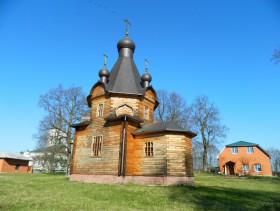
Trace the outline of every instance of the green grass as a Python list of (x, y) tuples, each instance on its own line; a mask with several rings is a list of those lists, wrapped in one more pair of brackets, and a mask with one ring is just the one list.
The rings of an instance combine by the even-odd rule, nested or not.
[(92, 184), (77, 182), (71, 182), (63, 175), (39, 174), (1, 174), (0, 175), (0, 210), (104, 210), (280, 210), (280, 178), (258, 177), (229, 177), (206, 174), (195, 174), (195, 186), (190, 187), (186, 186), (168, 186), (170, 187), (156, 186), (126, 185), (116, 185)]

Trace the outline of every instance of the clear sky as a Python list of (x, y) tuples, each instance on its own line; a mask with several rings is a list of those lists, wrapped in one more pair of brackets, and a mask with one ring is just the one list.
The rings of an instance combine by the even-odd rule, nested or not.
[(91, 87), (98, 79), (98, 71), (103, 65), (103, 52), (109, 55), (107, 68), (111, 69), (118, 56), (116, 44), (125, 35), (125, 24), (122, 19), (128, 18), (132, 22), (129, 35), (136, 44), (134, 58), (141, 75), (145, 68), (145, 58), (150, 58), (149, 71), (153, 78), (152, 84), (155, 89), (165, 89), (179, 93), (190, 103), (199, 95), (205, 95), (219, 107), (223, 121), (230, 129), (224, 144), (228, 144), (241, 140), (260, 144), (264, 148), (272, 146), (280, 148), (280, 64), (276, 65), (270, 61), (274, 49), (280, 47), (280, 1), (273, 0), (131, 0), (15, 0), (0, 0), (0, 129), (0, 150), (15, 151), (35, 149), (36, 141), (31, 136), (37, 132), (37, 127), (45, 112), (38, 106), (39, 96), (60, 84), (66, 88), (72, 85), (81, 86), (85, 92), (89, 93)]

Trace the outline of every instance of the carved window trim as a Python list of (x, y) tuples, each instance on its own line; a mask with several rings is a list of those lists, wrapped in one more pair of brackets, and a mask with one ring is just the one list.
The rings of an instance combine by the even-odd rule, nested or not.
[(115, 110), (116, 116), (119, 116), (119, 111), (122, 107), (126, 107), (130, 108), (132, 112), (132, 117), (134, 115), (134, 111), (133, 107), (128, 104), (124, 103), (125, 104), (122, 104), (117, 107), (116, 108)]
[(92, 138), (92, 142), (91, 146), (92, 154), (93, 157), (99, 157), (101, 156), (103, 141), (103, 136), (93, 136)]

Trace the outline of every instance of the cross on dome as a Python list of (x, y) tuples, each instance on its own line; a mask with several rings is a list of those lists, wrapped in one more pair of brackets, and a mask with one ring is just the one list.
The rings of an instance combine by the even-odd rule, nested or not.
[(146, 64), (145, 68), (145, 72), (148, 72), (148, 67), (149, 61), (147, 57), (145, 60)]
[(126, 34), (124, 35), (128, 36), (129, 28), (130, 25), (131, 27), (131, 24), (129, 20), (128, 19), (124, 19), (124, 20), (126, 23)]
[(108, 56), (105, 52), (105, 54), (103, 54), (104, 58), (104, 68), (106, 68), (107, 60)]

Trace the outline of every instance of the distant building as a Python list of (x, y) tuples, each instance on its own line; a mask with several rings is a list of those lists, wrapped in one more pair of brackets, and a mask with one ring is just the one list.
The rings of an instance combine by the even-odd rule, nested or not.
[[(181, 128), (171, 121), (165, 122), (154, 121), (154, 111), (159, 104), (155, 90), (150, 84), (152, 78), (148, 71), (148, 67), (146, 62), (146, 71), (141, 77), (135, 64), (133, 58), (135, 47), (135, 43), (129, 38), (127, 33), (125, 38), (119, 41), (117, 45), (119, 57), (114, 66), (110, 72), (106, 69), (106, 55), (103, 69), (99, 70), (100, 81), (94, 84), (87, 99), (91, 112), (90, 119), (71, 126), (76, 129), (75, 134), (73, 153), (73, 162), (70, 179), (76, 181), (83, 181), (101, 183), (128, 183), (169, 185), (176, 184), (193, 184), (194, 180), (192, 161), (192, 139), (196, 134)], [(179, 77), (170, 72), (170, 77)]]
[(5, 151), (1, 151), (0, 154), (0, 172), (15, 173), (27, 173), (32, 172), (33, 163), (31, 158), (27, 156), (23, 155), (19, 153), (9, 152)]
[(220, 171), (222, 174), (229, 175), (239, 174), (242, 175), (267, 175), (271, 176), (272, 174), (270, 162), (270, 157), (268, 153), (256, 143), (252, 143), (243, 141), (239, 141), (225, 146), (223, 150), (219, 154), (217, 157), (219, 162)]
[(66, 172), (67, 164), (66, 148), (63, 146), (50, 146), (48, 147), (40, 148), (33, 151), (30, 151), (24, 152), (24, 155), (31, 157), (32, 157), (33, 161), (33, 171), (36, 172)]

